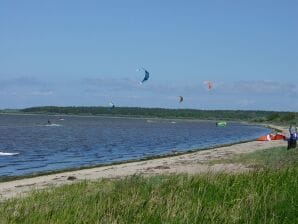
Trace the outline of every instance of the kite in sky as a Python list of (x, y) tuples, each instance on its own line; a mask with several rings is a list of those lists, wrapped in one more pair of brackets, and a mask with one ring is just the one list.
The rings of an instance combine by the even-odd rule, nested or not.
[(109, 101), (109, 105), (111, 109), (114, 109), (115, 107), (114, 103), (110, 102)]
[(205, 81), (203, 82), (206, 86), (207, 85), (208, 92), (209, 91), (212, 89), (213, 85), (211, 81)]
[(179, 103), (181, 103), (184, 99), (182, 96), (179, 96)]
[[(144, 72), (144, 76), (145, 75), (143, 79), (140, 83), (141, 84), (148, 80), (149, 78), (149, 73), (146, 69), (142, 68)], [(138, 71), (141, 71), (139, 68)]]

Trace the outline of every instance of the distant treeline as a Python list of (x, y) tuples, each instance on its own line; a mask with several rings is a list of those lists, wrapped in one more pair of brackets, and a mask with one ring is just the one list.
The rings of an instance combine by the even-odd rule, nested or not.
[(36, 107), (28, 108), (20, 110), (21, 112), (28, 113), (51, 114), (79, 115), (98, 115), (121, 116), (146, 117), (167, 118), (187, 118), (191, 119), (214, 120), (238, 120), (256, 122), (289, 122), (296, 123), (298, 120), (298, 112), (284, 112), (262, 111), (255, 111), (233, 110), (207, 110), (185, 109), (174, 109), (152, 108), (126, 107), (118, 107), (114, 108), (104, 107), (65, 107), (47, 106), (45, 107)]

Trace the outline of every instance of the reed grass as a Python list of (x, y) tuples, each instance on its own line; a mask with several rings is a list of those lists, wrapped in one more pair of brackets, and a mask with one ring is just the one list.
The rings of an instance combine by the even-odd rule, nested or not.
[(230, 175), (224, 174), (214, 175), (192, 176), (181, 175), (175, 176), (159, 176), (147, 178), (137, 176), (119, 180), (106, 180), (95, 182), (86, 181), (78, 184), (69, 185), (45, 191), (32, 193), (29, 197), (11, 200), (2, 203), (0, 211), (1, 215), (0, 222), (5, 223), (297, 223), (297, 202), (298, 194), (297, 187), (298, 181), (297, 168), (288, 168), (284, 170), (255, 172), (247, 174)]
[(259, 150), (254, 152), (236, 155), (226, 159), (213, 160), (209, 161), (209, 164), (228, 163), (240, 163), (246, 165), (250, 167), (262, 169), (280, 169), (284, 167), (293, 166), (298, 164), (298, 149), (287, 150), (287, 149), (286, 145), (285, 147), (275, 147), (263, 150)]
[(0, 203), (0, 223), (121, 223), (298, 223), (298, 168), (297, 163), (293, 162), (288, 163), (288, 157), (298, 155), (289, 153), (284, 156), (285, 162), (283, 166), (277, 168), (273, 166), (261, 170), (237, 174), (211, 173), (200, 175), (167, 175), (147, 177), (134, 176), (116, 180), (105, 179), (98, 181), (86, 181), (40, 191), (34, 191), (27, 197), (8, 200)]

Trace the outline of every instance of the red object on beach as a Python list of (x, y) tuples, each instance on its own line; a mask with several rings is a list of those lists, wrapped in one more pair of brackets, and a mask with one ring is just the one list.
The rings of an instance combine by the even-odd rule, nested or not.
[(257, 138), (257, 141), (265, 141), (278, 140), (282, 140), (286, 139), (286, 136), (281, 134), (274, 134), (276, 135), (272, 134), (268, 134), (264, 136), (259, 136), (261, 137)]
[(286, 139), (286, 136), (281, 134), (278, 134), (274, 135), (270, 138), (273, 140), (282, 140)]
[(257, 141), (271, 141), (271, 136), (269, 133), (268, 135), (262, 136), (261, 135), (258, 139), (257, 137)]

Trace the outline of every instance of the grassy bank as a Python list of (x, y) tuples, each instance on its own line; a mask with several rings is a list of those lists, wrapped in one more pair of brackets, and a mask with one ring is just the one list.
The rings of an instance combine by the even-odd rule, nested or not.
[(229, 163), (240, 163), (252, 168), (257, 169), (282, 169), (291, 166), (298, 166), (298, 149), (294, 150), (286, 150), (286, 147), (278, 147), (274, 148), (270, 148), (265, 150), (261, 150), (250, 153), (244, 154), (240, 154), (236, 156), (231, 157), (227, 159), (214, 160), (209, 162), (210, 164)]
[[(266, 160), (264, 169), (242, 174), (211, 174), (191, 176), (185, 175), (178, 175), (146, 177), (135, 176), (119, 180), (103, 180), (95, 182), (87, 181), (80, 183), (69, 185), (38, 192), (33, 192), (30, 196), (6, 201), (0, 204), (0, 223), (297, 223), (298, 189), (298, 179), (297, 150), (287, 151), (283, 148), (275, 148), (269, 153), (258, 154), (253, 153), (240, 160), (248, 162), (255, 158), (255, 164), (260, 164)], [(278, 167), (281, 161), (284, 165)]]

